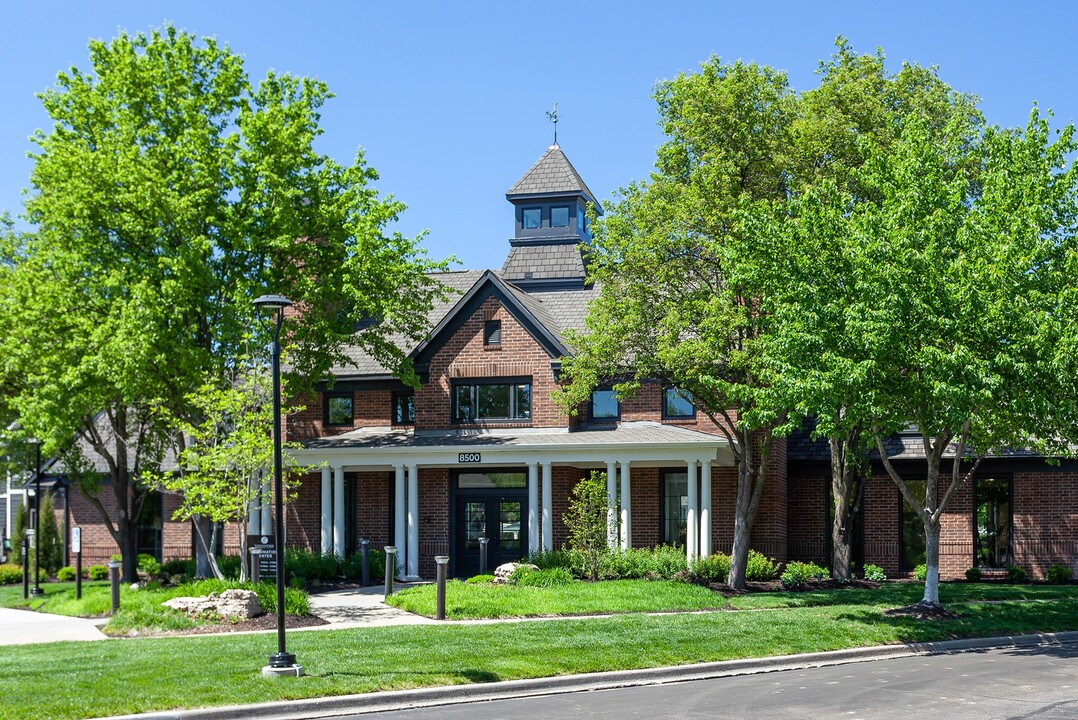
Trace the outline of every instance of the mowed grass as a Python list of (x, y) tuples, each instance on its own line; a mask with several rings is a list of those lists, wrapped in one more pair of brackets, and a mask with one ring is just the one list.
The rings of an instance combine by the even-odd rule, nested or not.
[[(900, 607), (917, 602), (923, 596), (923, 585), (916, 583), (886, 583), (876, 590), (851, 588), (797, 592), (752, 593), (727, 599), (708, 588), (672, 581), (618, 580), (595, 583), (579, 582), (548, 588), (466, 583), (449, 581), (446, 588), (446, 615), (448, 619), (468, 619), (561, 616), (617, 613), (707, 610), (728, 607), (739, 609), (792, 608), (840, 605), (867, 605), (888, 608)], [(1078, 585), (1059, 586), (946, 583), (941, 585), (941, 601), (945, 604), (991, 601), (1078, 598)], [(404, 590), (390, 597), (389, 604), (412, 613), (433, 617), (436, 611), (436, 586), (424, 585)]]
[[(453, 580), (446, 584), (446, 615), (449, 619), (510, 618), (644, 612), (685, 611), (725, 608), (727, 604), (722, 596), (706, 587), (671, 581), (617, 580), (594, 583), (582, 582), (547, 588), (484, 583), (470, 584)], [(400, 591), (389, 598), (388, 604), (410, 612), (433, 617), (436, 611), (436, 585), (422, 585)]]
[(144, 639), (7, 647), (0, 653), (0, 718), (72, 718), (434, 686), (662, 666), (830, 650), (890, 643), (1078, 629), (1078, 599), (963, 605), (960, 618), (944, 622), (885, 617), (879, 607), (863, 604), (668, 615), (629, 614), (585, 619), (542, 620), (517, 623), (429, 625), (289, 633), (288, 646), (308, 673), (305, 678), (265, 680), (258, 673), (276, 647), (274, 634)]

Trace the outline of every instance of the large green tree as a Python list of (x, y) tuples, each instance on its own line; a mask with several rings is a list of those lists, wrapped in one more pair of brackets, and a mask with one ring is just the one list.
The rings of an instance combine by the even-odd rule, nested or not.
[[(298, 392), (336, 363), (348, 363), (345, 347), (354, 342), (407, 379), (415, 377), (391, 337), (420, 337), (427, 308), (442, 289), (424, 273), (443, 266), (427, 258), (418, 241), (387, 230), (404, 206), (371, 187), (377, 176), (359, 153), (351, 164), (339, 163), (315, 150), (322, 104), (332, 96), (322, 82), (270, 72), (258, 83), (250, 81), (240, 56), (209, 38), (202, 40), (171, 28), (90, 43), (90, 71), (71, 68), (40, 96), (53, 127), (35, 134), (34, 165), (26, 208), (31, 235), (5, 244), (7, 292), (0, 321), (3, 401), (27, 431), (45, 439), (49, 452), (66, 453), (68, 468), (99, 511), (124, 556), (124, 577), (136, 577), (134, 522), (147, 491), (143, 472), (158, 470), (169, 452), (170, 429), (158, 407), (197, 422), (201, 410), (190, 402), (191, 391), (207, 383), (224, 385), (236, 360), (266, 342), (265, 332), (256, 320), (252, 299), (268, 291), (296, 300), (298, 312), (288, 316), (284, 331), (290, 391)], [(375, 325), (356, 337), (357, 324), (372, 319)]]
[(834, 55), (820, 65), (820, 86), (802, 94), (790, 154), (791, 197), (784, 208), (790, 219), (781, 251), (758, 259), (760, 266), (771, 271), (767, 310), (774, 318), (769, 351), (794, 414), (812, 419), (814, 435), (828, 442), (831, 464), (831, 570), (833, 578), (848, 579), (851, 573), (851, 536), (865, 481), (870, 471), (869, 452), (874, 445), (872, 430), (898, 429), (881, 426), (873, 402), (872, 383), (879, 379), (878, 346), (894, 324), (892, 309), (879, 302), (880, 288), (874, 285), (879, 257), (869, 252), (857, 225), (864, 206), (880, 202), (882, 192), (865, 177), (866, 160), (889, 152), (911, 122), (919, 123), (936, 143), (952, 123), (965, 129), (971, 142), (980, 121), (974, 98), (956, 92), (939, 78), (935, 69), (906, 63), (895, 73), (887, 71), (883, 53), (858, 55), (841, 36)]
[(764, 247), (778, 245), (785, 217), (779, 211), (789, 193), (787, 172), (797, 105), (784, 74), (763, 66), (740, 62), (726, 64), (714, 57), (695, 72), (659, 84), (656, 96), (667, 141), (660, 148), (651, 180), (624, 188), (618, 201), (608, 206), (596, 233), (590, 273), (602, 289), (587, 318), (587, 333), (575, 338), (577, 353), (564, 364), (571, 382), (562, 399), (568, 408), (581, 405), (595, 386), (613, 380), (620, 395), (630, 396), (641, 381), (655, 378), (689, 393), (696, 407), (715, 422), (728, 439), (738, 467), (730, 584), (743, 588), (751, 534), (770, 463), (775, 437), (789, 428), (788, 415), (775, 386), (773, 371), (761, 357), (761, 339), (770, 332), (770, 317), (761, 310), (767, 285), (756, 260)]
[[(1025, 129), (977, 128), (953, 119), (939, 136), (920, 121), (905, 123), (898, 141), (866, 162), (863, 179), (879, 192), (879, 202), (865, 206), (857, 221), (860, 239), (876, 260), (873, 282), (880, 305), (890, 308), (894, 318), (875, 351), (879, 381), (872, 384), (877, 421), (874, 442), (886, 470), (922, 521), (926, 540), (927, 577), (922, 605), (938, 607), (940, 519), (958, 488), (969, 482), (983, 456), (1029, 446), (1050, 454), (1067, 453), (1076, 410), (1073, 376), (1060, 375), (1057, 360), (1075, 328), (1066, 303), (1076, 284), (1071, 270), (1078, 252), (1078, 171), (1072, 159), (1078, 150), (1072, 125), (1057, 134), (1035, 108)], [(890, 461), (886, 430), (903, 424), (917, 427), (926, 461), (924, 498), (912, 494), (907, 474)], [(949, 476), (941, 481), (941, 466), (949, 462)]]

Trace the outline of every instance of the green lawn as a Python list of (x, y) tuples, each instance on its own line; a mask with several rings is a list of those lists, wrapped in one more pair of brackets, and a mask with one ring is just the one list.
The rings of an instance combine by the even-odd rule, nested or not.
[[(446, 588), (446, 612), (449, 619), (503, 618), (661, 611), (681, 611), (725, 608), (727, 602), (722, 596), (705, 587), (672, 581), (614, 580), (596, 583), (574, 582), (568, 585), (549, 588), (490, 584), (469, 584), (458, 581), (448, 581)], [(401, 591), (390, 597), (389, 604), (410, 612), (433, 617), (436, 609), (436, 585), (422, 585)]]
[[(866, 605), (888, 608), (909, 605), (921, 599), (924, 587), (917, 583), (885, 583), (878, 590), (848, 589), (799, 592), (754, 593), (727, 599), (705, 587), (669, 581), (619, 580), (596, 583), (577, 582), (550, 588), (448, 582), (446, 590), (446, 614), (449, 619), (500, 618), (718, 609), (730, 606), (737, 609), (783, 608), (840, 605)], [(1017, 600), (1078, 598), (1078, 585), (1063, 586), (945, 583), (940, 586), (941, 601), (945, 604), (990, 600)], [(389, 604), (414, 613), (434, 617), (436, 608), (436, 589), (433, 584), (408, 588), (390, 597)]]
[[(106, 634), (121, 635), (146, 629), (165, 630), (183, 630), (206, 624), (212, 620), (188, 616), (182, 612), (163, 607), (161, 603), (173, 597), (181, 596), (204, 595), (230, 587), (240, 587), (240, 583), (210, 580), (166, 588), (132, 590), (126, 585), (120, 585), (120, 610), (101, 628)], [(84, 582), (82, 598), (75, 600), (75, 584), (71, 582), (41, 584), (45, 596), (23, 599), (21, 586), (0, 586), (0, 607), (28, 607), (42, 612), (79, 617), (103, 617), (111, 612), (111, 595), (108, 581)], [(286, 608), (290, 614), (309, 614), (309, 605), (306, 593), (290, 588), (286, 590)], [(269, 584), (263, 584), (258, 590), (263, 611), (275, 612), (275, 589)], [(242, 587), (253, 588), (249, 583)]]
[(263, 680), (258, 673), (276, 647), (273, 634), (143, 639), (6, 647), (0, 655), (0, 718), (50, 717), (69, 718), (398, 689), (648, 667), (818, 651), (890, 643), (1078, 629), (1078, 599), (1036, 602), (962, 605), (958, 620), (922, 622), (884, 616), (879, 607), (863, 603), (739, 612), (666, 615), (629, 614), (580, 620), (545, 620), (512, 624), (414, 626), (289, 633), (288, 644), (310, 676), (300, 679)]

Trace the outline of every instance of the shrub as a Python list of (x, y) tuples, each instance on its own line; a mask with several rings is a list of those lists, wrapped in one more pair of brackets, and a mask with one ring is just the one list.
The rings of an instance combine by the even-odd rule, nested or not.
[(162, 570), (162, 565), (151, 554), (140, 553), (137, 558), (138, 571), (150, 577), (154, 577), (160, 574)]
[(161, 564), (161, 573), (169, 578), (171, 583), (175, 583), (175, 578), (179, 577), (183, 578), (194, 579), (196, 568), (196, 564), (194, 558), (187, 558), (185, 559), (175, 559), (167, 561)]
[(969, 567), (965, 572), (965, 577), (968, 582), (980, 582), (982, 578), (982, 570), (978, 567)]
[(467, 584), (482, 584), (493, 583), (495, 576), (492, 574), (480, 574), (482, 575), (477, 575), (467, 578), (464, 582)]
[(886, 575), (882, 568), (874, 564), (865, 564), (863, 571), (863, 576), (865, 580), (878, 582), (882, 582), (887, 579)]
[(778, 575), (778, 563), (755, 550), (750, 550), (748, 554), (745, 578), (750, 581), (763, 581), (775, 579)]
[(1064, 584), (1068, 582), (1072, 579), (1072, 572), (1070, 568), (1059, 564), (1054, 564), (1045, 572), (1045, 579), (1048, 584)]
[(569, 546), (581, 553), (583, 561), (582, 574), (593, 581), (598, 578), (601, 559), (607, 548), (607, 523), (608, 501), (606, 490), (605, 476), (597, 471), (593, 471), (590, 476), (577, 483), (572, 490), (569, 501), (569, 509), (562, 517), (568, 528)]
[(8, 563), (0, 565), (0, 585), (15, 584), (20, 583), (22, 579), (22, 570), (20, 565)]
[(239, 556), (217, 556), (216, 561), (219, 569), (226, 579), (230, 579), (235, 580), (239, 578), (240, 560)]
[(529, 555), (526, 560), (527, 563), (533, 564), (542, 569), (546, 569), (558, 567), (564, 568), (571, 571), (575, 568), (583, 567), (583, 559), (577, 552), (564, 548), (560, 550), (546, 551), (538, 551)]
[(717, 553), (706, 557), (695, 559), (689, 566), (685, 578), (690, 582), (701, 584), (724, 583), (728, 580), (730, 565), (730, 557), (721, 553)]
[(813, 562), (802, 562), (794, 561), (787, 564), (782, 574), (780, 579), (784, 587), (789, 589), (799, 587), (807, 580), (814, 578), (820, 580), (828, 575), (827, 570)]
[(572, 575), (566, 568), (551, 568), (543, 570), (533, 570), (524, 565), (516, 569), (509, 577), (510, 584), (526, 587), (553, 587), (567, 585), (575, 581)]
[(1028, 574), (1021, 566), (1013, 565), (1008, 568), (1007, 573), (1008, 581), (1012, 583), (1023, 583), (1028, 582)]
[(104, 580), (108, 578), (108, 567), (104, 565), (92, 565), (87, 570), (87, 575), (90, 580)]
[(913, 576), (915, 580), (921, 581), (925, 581), (927, 577), (927, 568), (926, 564), (920, 564), (915, 567), (913, 572)]
[(75, 579), (76, 573), (74, 567), (66, 566), (58, 569), (56, 574), (58, 581), (71, 581)]

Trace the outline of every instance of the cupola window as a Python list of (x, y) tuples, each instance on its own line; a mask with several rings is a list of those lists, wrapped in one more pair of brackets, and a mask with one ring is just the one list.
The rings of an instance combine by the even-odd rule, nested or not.
[(567, 227), (569, 224), (569, 207), (567, 206), (551, 207), (551, 227)]
[(541, 227), (541, 208), (527, 208), (523, 210), (523, 229), (537, 229)]

